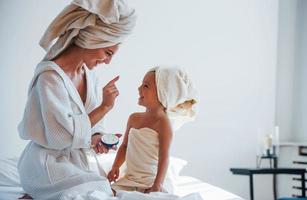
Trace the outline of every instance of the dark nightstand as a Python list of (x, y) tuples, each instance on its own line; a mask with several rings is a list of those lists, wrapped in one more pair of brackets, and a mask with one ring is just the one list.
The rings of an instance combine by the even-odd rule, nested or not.
[[(280, 174), (288, 174), (301, 175), (301, 180), (302, 180), (301, 184), (302, 188), (302, 196), (305, 197), (306, 197), (305, 186), (305, 175), (306, 169), (302, 168), (231, 168), (230, 171), (235, 175), (245, 175), (249, 176), (250, 188), (250, 200), (254, 200), (253, 183), (253, 175), (262, 174), (271, 174), (275, 175)], [(275, 182), (273, 183), (274, 191), (276, 191), (276, 184)], [(276, 199), (276, 195), (274, 195), (275, 197)]]

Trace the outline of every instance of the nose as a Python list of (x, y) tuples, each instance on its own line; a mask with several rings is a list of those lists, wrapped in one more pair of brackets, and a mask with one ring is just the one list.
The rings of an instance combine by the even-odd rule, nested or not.
[(106, 64), (109, 64), (111, 62), (112, 58), (112, 56), (107, 56), (104, 60), (105, 65)]

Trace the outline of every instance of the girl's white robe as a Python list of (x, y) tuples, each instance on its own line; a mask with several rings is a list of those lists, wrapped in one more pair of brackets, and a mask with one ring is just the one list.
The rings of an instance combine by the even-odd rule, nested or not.
[(51, 61), (42, 61), (37, 67), (29, 89), (28, 98), (23, 118), (18, 128), (21, 139), (30, 140), (22, 155), (18, 164), (18, 168), (22, 186), (27, 193), (36, 199), (60, 199), (67, 191), (72, 192), (72, 190), (98, 190), (113, 194), (107, 179), (90, 170), (86, 155), (91, 146), (91, 135), (97, 132), (103, 132), (103, 121), (98, 122), (92, 129), (88, 114), (102, 103), (102, 87), (100, 77), (93, 71), (85, 68), (87, 91), (86, 101), (84, 105), (78, 92), (69, 78), (57, 64)]

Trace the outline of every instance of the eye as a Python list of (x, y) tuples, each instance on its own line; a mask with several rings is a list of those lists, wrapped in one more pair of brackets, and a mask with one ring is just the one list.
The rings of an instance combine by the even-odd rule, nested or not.
[(105, 52), (108, 57), (111, 57), (113, 54), (113, 52), (109, 50), (105, 51)]
[(142, 85), (146, 88), (149, 88), (147, 84)]

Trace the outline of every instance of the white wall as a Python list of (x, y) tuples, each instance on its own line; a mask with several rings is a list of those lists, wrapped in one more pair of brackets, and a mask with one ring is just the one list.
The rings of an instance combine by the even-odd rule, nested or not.
[[(243, 176), (235, 176), (230, 173), (229, 168), (236, 167), (255, 166), (256, 146), (256, 135), (257, 129), (270, 130), (274, 124), (275, 100), (275, 84), (278, 10), (278, 1), (256, 0), (220, 0), (216, 1), (202, 0), (185, 1), (181, 0), (168, 0), (142, 1), (132, 0), (138, 12), (138, 21), (137, 26), (133, 34), (123, 46), (110, 66), (106, 66), (102, 71), (108, 81), (114, 74), (121, 74), (121, 79), (118, 84), (121, 93), (118, 99), (116, 108), (109, 114), (107, 121), (109, 130), (123, 132), (127, 118), (130, 113), (142, 109), (137, 106), (137, 89), (146, 70), (153, 66), (160, 64), (176, 64), (185, 67), (190, 74), (199, 90), (201, 101), (199, 105), (199, 115), (195, 122), (188, 124), (176, 133), (172, 147), (172, 154), (189, 161), (188, 167), (184, 169), (184, 174), (191, 175), (245, 197), (249, 198), (248, 178)], [(43, 57), (43, 51), (37, 44), (47, 25), (67, 1), (63, 2), (48, 0), (43, 1), (37, 0), (20, 1), (14, 0), (7, 0), (0, 3), (0, 11), (2, 27), (0, 32), (2, 63), (1, 72), (4, 76), (0, 80), (2, 98), (0, 104), (2, 113), (0, 121), (0, 130), (2, 138), (0, 142), (1, 149), (0, 156), (8, 156), (19, 155), (26, 143), (18, 138), (16, 127), (22, 115), (26, 99), (27, 86), (31, 78), (35, 65)], [(269, 177), (263, 176), (255, 179), (256, 198), (264, 200), (271, 199), (271, 182), (261, 183)]]
[(294, 140), (302, 142), (302, 141), (307, 142), (307, 83), (307, 67), (306, 69), (307, 61), (307, 56), (306, 58), (307, 49), (307, 1), (299, 0), (297, 6), (297, 48), (297, 62), (295, 66), (295, 83), (294, 96), (295, 100), (294, 103), (294, 107), (293, 114), (294, 112), (293, 124)]
[(37, 44), (47, 25), (53, 18), (64, 6), (65, 2), (60, 3), (52, 1), (45, 1), (33, 0), (22, 2), (15, 0), (5, 0), (0, 2), (0, 13), (1, 23), (3, 26), (0, 30), (1, 45), (0, 49), (1, 61), (0, 73), (2, 76), (0, 80), (1, 108), (0, 126), (1, 142), (0, 140), (1, 151), (0, 156), (6, 156), (19, 155), (25, 146), (26, 142), (20, 140), (17, 131), (17, 124), (21, 119), (26, 100), (28, 84), (29, 84), (36, 64), (42, 59), (44, 52)]
[[(306, 68), (307, 60), (306, 56), (307, 48), (307, 2), (302, 0), (279, 0), (279, 16), (277, 70), (276, 97), (276, 122), (280, 127), (280, 136), (281, 141), (289, 141), (293, 142), (306, 143), (307, 139), (307, 128), (306, 124), (307, 116), (307, 72)], [(296, 160), (298, 152), (297, 146), (282, 146), (281, 148), (279, 160), (279, 166), (286, 167), (304, 167), (302, 166), (294, 166), (291, 161)], [(278, 176), (278, 190), (280, 196), (289, 196), (292, 194), (299, 194), (299, 192), (291, 188), (294, 183), (291, 176)], [(303, 158), (297, 159), (302, 161)]]
[(278, 38), (278, 54), (277, 65), (276, 100), (276, 123), (280, 128), (280, 141), (288, 141), (293, 140), (293, 113), (295, 97), (294, 98), (295, 76), (295, 66), (297, 62), (297, 29), (298, 31), (297, 22), (297, 0), (280, 0), (279, 3), (279, 15)]
[(307, 122), (306, 124), (307, 116), (307, 72), (306, 68), (307, 60), (306, 56), (307, 48), (307, 13), (307, 2), (302, 0), (281, 0), (279, 5), (279, 19), (278, 42), (277, 80), (276, 86), (277, 90), (276, 97), (276, 124), (280, 125), (281, 137), (281, 141), (288, 141), (307, 142)]

